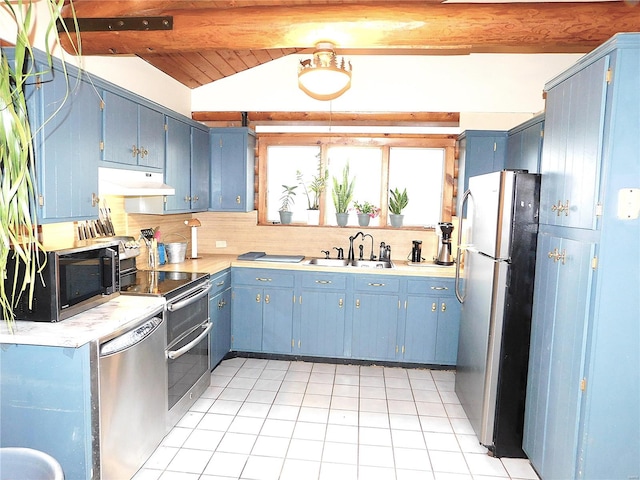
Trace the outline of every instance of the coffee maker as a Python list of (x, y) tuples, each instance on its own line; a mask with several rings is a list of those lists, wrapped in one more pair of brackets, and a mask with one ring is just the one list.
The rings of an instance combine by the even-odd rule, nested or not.
[(434, 259), (434, 263), (440, 265), (449, 266), (454, 264), (452, 253), (451, 240), (451, 234), (454, 228), (452, 223), (448, 222), (440, 222), (438, 225), (441, 231), (441, 242), (438, 254), (436, 258)]

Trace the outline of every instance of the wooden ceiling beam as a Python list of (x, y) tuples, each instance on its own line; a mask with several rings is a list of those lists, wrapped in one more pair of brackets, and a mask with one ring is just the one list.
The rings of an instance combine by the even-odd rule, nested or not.
[[(460, 112), (324, 112), (246, 112), (249, 125), (307, 125), (312, 124), (316, 126), (417, 126), (442, 127), (459, 127)], [(192, 119), (203, 122), (240, 124), (243, 112), (192, 111)]]
[[(587, 52), (617, 33), (640, 31), (640, 6), (631, 2), (618, 1), (571, 3), (459, 3), (439, 4), (416, 2), (355, 3), (258, 6), (230, 8), (206, 8), (207, 1), (200, 2), (199, 8), (184, 8), (184, 2), (153, 2), (154, 10), (140, 0), (104, 2), (89, 0), (75, 0), (74, 5), (79, 18), (123, 17), (145, 14), (173, 16), (173, 29), (169, 31), (111, 31), (82, 33), (82, 51), (83, 55), (169, 53), (215, 49), (248, 50), (294, 48), (310, 48), (320, 41), (331, 41), (340, 49), (372, 48), (387, 49), (422, 48), (436, 51), (449, 50), (490, 51)], [(65, 39), (62, 44), (70, 51), (69, 39)]]

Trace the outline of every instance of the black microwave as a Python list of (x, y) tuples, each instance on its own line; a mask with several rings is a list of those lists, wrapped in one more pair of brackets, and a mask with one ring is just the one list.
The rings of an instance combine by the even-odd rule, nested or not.
[[(33, 300), (30, 306), (28, 290), (23, 292), (13, 310), (17, 320), (56, 322), (65, 319), (103, 303), (120, 294), (119, 251), (118, 242), (113, 242), (38, 253), (42, 262), (46, 257), (46, 264), (40, 275), (36, 273)], [(7, 278), (4, 283), (7, 293), (11, 295), (15, 270), (17, 264), (19, 284), (20, 286), (24, 275), (24, 264), (20, 262), (10, 252), (7, 264)]]

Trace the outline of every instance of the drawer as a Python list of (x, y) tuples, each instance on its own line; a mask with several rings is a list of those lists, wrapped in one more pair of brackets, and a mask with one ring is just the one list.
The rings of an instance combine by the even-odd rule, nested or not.
[(231, 273), (230, 269), (223, 271), (211, 276), (211, 281), (212, 287), (210, 293), (210, 295), (214, 296), (223, 291), (231, 287)]
[(346, 290), (346, 275), (341, 275), (326, 273), (312, 272), (310, 273), (306, 273), (302, 275), (302, 284), (303, 288), (323, 289), (342, 290)]
[(447, 278), (440, 278), (428, 277), (430, 278), (412, 279), (408, 280), (407, 290), (409, 294), (422, 294), (429, 295), (427, 294), (442, 295), (455, 295), (455, 279)]
[(277, 270), (247, 268), (243, 268), (241, 269), (232, 269), (232, 280), (233, 284), (269, 287), (269, 286), (286, 287), (294, 287), (294, 274), (291, 272), (284, 272)]
[(398, 293), (400, 289), (400, 279), (397, 277), (388, 277), (376, 275), (367, 275), (365, 276), (358, 276), (355, 280), (355, 290), (358, 291), (376, 292), (383, 293)]

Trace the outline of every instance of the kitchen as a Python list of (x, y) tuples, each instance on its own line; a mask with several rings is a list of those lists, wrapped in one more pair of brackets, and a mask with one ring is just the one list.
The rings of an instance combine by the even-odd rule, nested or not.
[[(256, 233), (249, 238), (257, 238), (266, 236), (270, 239), (269, 248), (264, 248), (271, 253), (290, 253), (290, 247), (279, 237), (277, 227), (257, 227), (251, 213), (245, 214), (240, 214), (234, 219), (229, 219), (228, 215), (212, 213), (205, 213), (196, 215), (203, 221), (205, 228), (201, 229), (200, 236), (201, 240), (200, 251), (207, 253), (218, 253), (217, 248), (225, 248), (223, 247), (216, 247), (215, 241), (224, 241), (232, 248), (228, 248), (223, 252), (233, 255), (241, 253), (245, 251), (255, 250), (256, 245), (246, 240), (247, 236), (238, 229), (238, 225), (245, 225), (245, 232)], [(115, 230), (119, 232), (137, 232), (140, 228), (150, 226), (147, 220), (143, 217), (120, 214), (120, 219), (116, 223), (120, 222), (120, 226)], [(154, 224), (161, 224), (161, 230), (167, 234), (171, 233), (171, 229), (183, 223), (182, 215), (170, 220), (165, 217), (158, 219), (154, 219)], [(410, 232), (405, 236), (394, 236), (390, 242), (393, 245), (408, 245), (413, 238)], [(301, 252), (307, 255), (312, 256), (316, 256), (321, 249), (326, 246), (324, 242), (316, 244), (307, 243), (307, 247), (310, 251)], [(498, 125), (498, 122), (492, 123), (488, 121), (479, 121), (483, 129), (489, 128), (508, 128), (515, 124), (520, 123), (520, 119), (507, 125)], [(437, 246), (434, 238), (429, 237), (425, 235), (425, 250), (436, 253), (435, 252)], [(540, 80), (539, 86), (536, 87), (539, 93), (542, 84), (571, 64), (573, 60), (568, 62), (566, 66), (549, 73), (546, 77)], [(213, 235), (202, 234), (208, 225), (212, 225), (221, 226), (220, 231), (223, 232), (224, 237), (220, 237), (215, 229)], [(338, 241), (344, 242), (344, 234), (340, 232), (335, 232), (336, 229), (324, 228), (323, 231), (332, 236)], [(57, 229), (63, 235), (65, 234), (73, 236), (73, 229), (68, 225), (57, 225), (50, 228)], [(280, 88), (284, 91), (282, 99), (285, 99), (291, 92), (296, 90), (295, 84), (291, 86), (290, 90), (281, 86), (287, 84), (287, 80), (280, 82), (276, 82)], [(115, 212), (119, 210), (116, 198), (112, 202), (110, 198), (110, 205)], [(504, 118), (504, 115), (497, 114), (493, 115), (489, 114), (486, 118)], [(465, 129), (474, 128), (473, 123), (465, 124), (461, 121)], [(178, 231), (188, 235), (187, 228), (180, 226)], [(533, 112), (542, 110), (537, 106), (524, 111)], [(337, 110), (337, 104), (340, 102), (337, 100), (332, 107)], [(347, 106), (338, 108), (342, 110), (352, 109)], [(425, 108), (426, 111), (433, 111), (439, 109), (429, 108)], [(235, 229), (237, 236), (229, 236)], [(272, 230), (276, 233), (265, 233), (264, 229), (268, 231)], [(268, 97), (264, 92), (258, 92), (263, 94), (263, 98)], [(540, 98), (536, 98), (536, 102), (541, 102)], [(504, 107), (503, 111), (512, 111)], [(528, 96), (531, 97), (537, 97), (539, 94)], [(202, 110), (209, 109), (203, 105)], [(227, 95), (221, 95), (221, 98), (229, 96)], [(243, 101), (247, 101), (245, 96), (243, 96)], [(238, 110), (238, 105), (232, 109)], [(309, 110), (319, 108), (315, 106)], [(270, 93), (278, 90), (269, 90)], [(485, 107), (486, 110), (492, 110), (488, 107)], [(532, 114), (522, 115), (528, 117)], [(259, 104), (258, 98), (255, 104)], [(473, 119), (474, 115), (468, 117)], [(402, 247), (396, 250), (401, 251)], [(346, 103), (347, 96), (344, 97)], [(305, 227), (300, 227), (302, 231)], [(207, 241), (212, 242), (207, 245)], [(286, 236), (291, 235), (287, 232)], [(478, 120), (478, 116), (474, 118)], [(231, 222), (228, 224), (223, 222)], [(255, 109), (252, 104), (252, 109)], [(470, 110), (477, 108), (473, 107)], [(47, 235), (46, 228), (45, 235)], [(461, 108), (459, 110), (465, 110)]]

